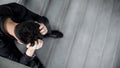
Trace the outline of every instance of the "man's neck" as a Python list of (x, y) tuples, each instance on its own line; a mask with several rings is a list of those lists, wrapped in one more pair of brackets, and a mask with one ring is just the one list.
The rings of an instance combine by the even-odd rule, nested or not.
[(16, 37), (14, 32), (15, 28), (15, 26), (18, 24), (16, 23), (15, 22), (10, 19), (12, 18), (7, 18), (4, 24), (4, 28), (8, 34), (9, 34), (14, 37)]

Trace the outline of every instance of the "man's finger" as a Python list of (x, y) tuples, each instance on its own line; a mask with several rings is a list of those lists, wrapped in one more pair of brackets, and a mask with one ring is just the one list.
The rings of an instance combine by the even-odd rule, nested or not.
[(45, 28), (43, 29), (39, 32), (43, 35), (44, 35), (49, 31)]
[(43, 45), (43, 40), (38, 39), (38, 45)]
[(37, 42), (36, 40), (34, 46), (37, 46), (38, 43)]
[(31, 44), (30, 43), (26, 45), (27, 47), (28, 48), (29, 48)]
[(46, 29), (43, 29), (39, 32), (41, 33), (46, 31)]
[(40, 27), (40, 29), (41, 31), (44, 27), (42, 24)]
[(42, 47), (43, 45), (43, 41), (39, 39), (38, 40), (37, 48), (35, 49), (38, 49)]
[(40, 29), (44, 28), (46, 26), (44, 24), (40, 23)]
[(40, 34), (44, 35), (48, 32), (46, 31), (45, 31)]

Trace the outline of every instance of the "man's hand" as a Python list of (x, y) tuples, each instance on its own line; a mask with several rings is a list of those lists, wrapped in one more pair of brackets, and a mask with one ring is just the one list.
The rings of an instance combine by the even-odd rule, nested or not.
[(43, 40), (38, 39), (37, 42), (36, 40), (34, 46), (31, 46), (30, 42), (27, 46), (28, 49), (38, 49), (42, 47), (43, 45)]
[(40, 32), (43, 36), (44, 35), (47, 34), (48, 30), (46, 26), (42, 23), (39, 23), (40, 27), (39, 26)]
[(29, 46), (32, 44), (28, 44), (26, 47), (28, 48), (26, 52), (26, 55), (32, 57), (33, 56), (36, 49), (40, 49), (43, 45), (43, 41), (39, 39), (38, 40), (37, 42), (36, 40), (34, 46)]

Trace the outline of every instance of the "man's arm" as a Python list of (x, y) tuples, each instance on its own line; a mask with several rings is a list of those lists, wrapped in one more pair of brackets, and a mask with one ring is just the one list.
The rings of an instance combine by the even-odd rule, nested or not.
[[(8, 16), (9, 17), (14, 21), (18, 23), (20, 23), (27, 20), (32, 20), (36, 21), (40, 24), (44, 24), (45, 25), (45, 29), (43, 29), (41, 33), (43, 33), (44, 36), (46, 33), (50, 33), (51, 29), (49, 22), (49, 21), (46, 17), (42, 16), (39, 15), (29, 10), (25, 7), (19, 4), (15, 3), (10, 3), (8, 4), (0, 5), (0, 16)], [(41, 25), (40, 27), (42, 27)], [(47, 27), (47, 31), (46, 29)]]
[(43, 46), (43, 41), (39, 39), (37, 40), (39, 41), (35, 41), (35, 45), (33, 46), (29, 46), (32, 44), (28, 44), (27, 47), (26, 45), (27, 49), (25, 53), (25, 55), (23, 55), (20, 59), (20, 63), (25, 64), (26, 65), (34, 59), (35, 55), (35, 51)]
[(31, 19), (39, 22), (40, 23), (45, 23), (40, 21), (43, 20), (40, 18), (43, 18), (39, 15), (31, 11), (22, 5), (15, 3), (10, 3), (6, 4), (0, 5), (0, 16), (7, 16), (17, 18), (15, 19), (22, 21), (20, 22), (27, 20), (31, 20)]

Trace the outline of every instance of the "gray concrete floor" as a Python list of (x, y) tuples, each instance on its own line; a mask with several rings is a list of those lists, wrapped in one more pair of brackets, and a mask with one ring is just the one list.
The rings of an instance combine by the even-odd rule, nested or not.
[[(64, 34), (64, 38), (60, 39), (53, 39), (51, 38), (45, 39), (43, 48), (37, 51), (37, 56), (39, 56), (39, 58), (47, 68), (120, 68), (120, 29), (120, 1), (118, 0), (26, 0), (24, 4), (25, 6), (34, 12), (39, 14), (47, 16), (50, 21), (50, 23), (52, 27), (52, 29), (57, 29), (63, 32)], [(18, 46), (18, 48), (24, 49), (24, 46)]]

